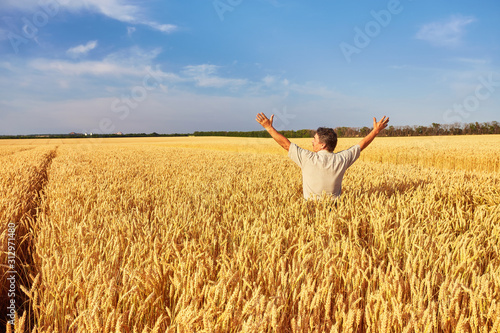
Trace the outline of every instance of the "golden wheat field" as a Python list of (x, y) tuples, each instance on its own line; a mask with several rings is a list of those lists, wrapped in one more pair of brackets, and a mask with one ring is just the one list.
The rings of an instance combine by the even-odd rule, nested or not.
[[(1, 327), (13, 332), (500, 332), (500, 135), (483, 136), (376, 138), (344, 176), (342, 196), (335, 207), (328, 199), (307, 202), (302, 199), (301, 171), (272, 139), (244, 138), (141, 138), (37, 140), (0, 140), (0, 203), (2, 260)], [(8, 226), (16, 225), (16, 307), (15, 328), (7, 324), (9, 303)], [(340, 139), (337, 150), (346, 149), (360, 139)], [(291, 139), (304, 148), (311, 148), (311, 139)]]

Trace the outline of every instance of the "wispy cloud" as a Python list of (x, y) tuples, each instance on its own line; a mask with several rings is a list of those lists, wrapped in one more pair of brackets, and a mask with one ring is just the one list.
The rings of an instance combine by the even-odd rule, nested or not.
[(276, 77), (271, 75), (268, 75), (262, 79), (262, 82), (267, 86), (271, 86), (273, 84), (277, 81), (277, 79)]
[[(96, 12), (116, 20), (126, 23), (144, 25), (161, 32), (166, 33), (171, 33), (177, 30), (178, 26), (170, 24), (164, 24), (153, 21), (149, 19), (146, 10), (142, 7), (137, 5), (139, 2), (131, 0), (73, 0), (71, 1), (53, 1), (52, 5), (59, 11), (64, 9), (73, 12), (89, 11)], [(29, 12), (33, 12), (34, 8), (38, 8), (40, 0), (3, 0), (2, 6), (3, 10), (12, 9)]]
[(418, 39), (426, 41), (435, 46), (454, 47), (461, 44), (467, 26), (477, 20), (473, 17), (468, 17), (460, 15), (454, 15), (443, 21), (432, 22), (424, 25), (420, 28), (415, 37)]
[(453, 59), (455, 62), (473, 65), (486, 65), (490, 64), (490, 60), (481, 58), (455, 58)]
[[(32, 60), (28, 63), (28, 67), (46, 75), (63, 80), (72, 80), (77, 77), (94, 77), (100, 79), (104, 78), (113, 80), (122, 77), (129, 77), (130, 80), (137, 80), (139, 83), (148, 73), (160, 78), (169, 84), (182, 84), (186, 88), (214, 88), (227, 89), (231, 91), (247, 85), (257, 84), (243, 78), (230, 78), (222, 76), (218, 73), (221, 66), (206, 64), (185, 66), (178, 74), (161, 70), (158, 65), (154, 68), (152, 64), (154, 59), (161, 51), (160, 49), (154, 49), (149, 51), (138, 48), (132, 48), (115, 53), (110, 54), (101, 60), (89, 61), (73, 61), (48, 59), (40, 58)], [(79, 51), (83, 52), (83, 49), (87, 49), (86, 45), (79, 45)]]
[(150, 49), (144, 49), (137, 46), (132, 47), (123, 49), (113, 53), (111, 53), (104, 58), (104, 61), (109, 62), (125, 65), (129, 67), (138, 67), (150, 65), (157, 56), (162, 53), (162, 49), (158, 47)]
[(168, 24), (161, 24), (154, 22), (143, 22), (141, 23), (147, 25), (150, 27), (161, 32), (166, 33), (170, 33), (174, 32), (179, 29), (178, 28), (176, 25)]
[(75, 10), (89, 9), (94, 10), (104, 15), (122, 22), (145, 25), (155, 30), (165, 33), (171, 33), (177, 30), (177, 26), (170, 24), (163, 24), (149, 20), (147, 16), (142, 8), (132, 3), (135, 3), (129, 0), (75, 0), (67, 2), (65, 5), (69, 8)]
[(37, 59), (30, 62), (30, 67), (39, 71), (46, 72), (57, 72), (69, 76), (89, 75), (100, 76), (140, 75), (142, 72), (135, 68), (125, 67), (118, 64), (104, 61), (86, 61), (74, 63), (73, 62), (57, 60)]
[[(76, 61), (70, 61), (55, 59), (48, 59), (40, 58), (32, 60), (28, 63), (30, 68), (43, 72), (56, 72), (65, 76), (78, 76), (83, 75), (100, 76), (117, 77), (125, 75), (134, 76), (144, 76), (145, 70), (161, 52), (160, 48), (145, 50), (138, 47), (131, 47), (133, 48), (124, 49), (108, 55), (101, 60), (89, 61), (78, 60)], [(97, 46), (97, 41), (91, 41), (86, 44), (77, 46), (68, 50), (67, 54), (78, 55), (84, 54)]]
[(219, 67), (219, 66), (207, 64), (203, 64), (201, 65), (192, 65), (186, 66), (184, 67), (184, 71), (187, 75), (195, 77), (204, 76), (210, 75), (215, 73)]
[(95, 41), (90, 41), (86, 44), (84, 45), (80, 45), (71, 48), (66, 51), (67, 54), (73, 57), (77, 57), (80, 56), (85, 55), (90, 51), (97, 47), (97, 41), (93, 40)]
[(190, 78), (196, 82), (197, 86), (202, 87), (210, 87), (219, 88), (223, 87), (228, 86), (235, 88), (242, 86), (248, 83), (247, 79), (242, 79), (224, 78), (217, 75), (216, 74), (218, 70), (219, 66), (207, 64), (200, 65), (192, 65), (184, 67), (183, 73), (189, 78)]

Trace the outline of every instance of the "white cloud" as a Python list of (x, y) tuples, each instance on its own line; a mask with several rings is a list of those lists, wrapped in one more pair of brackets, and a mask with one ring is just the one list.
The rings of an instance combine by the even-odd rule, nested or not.
[(321, 98), (335, 100), (341, 100), (347, 98), (347, 95), (342, 94), (338, 91), (318, 82), (308, 82), (300, 84), (293, 84), (287, 83), (291, 86), (289, 89), (297, 94), (305, 95), (314, 96)]
[(154, 22), (146, 22), (142, 23), (145, 24), (149, 26), (154, 29), (164, 33), (171, 33), (177, 30), (179, 28), (175, 25), (169, 24), (161, 24)]
[(74, 0), (68, 2), (67, 6), (75, 10), (87, 9), (94, 10), (104, 15), (122, 22), (145, 25), (155, 30), (165, 33), (171, 33), (177, 30), (177, 26), (170, 24), (162, 24), (147, 19), (143, 9), (140, 7), (133, 4), (133, 1), (121, 0)]
[(410, 67), (407, 65), (390, 65), (389, 68), (391, 69), (400, 70), (407, 69)]
[(73, 12), (89, 11), (96, 12), (119, 21), (127, 23), (145, 25), (155, 30), (165, 33), (171, 33), (177, 30), (177, 26), (170, 24), (163, 24), (149, 20), (146, 11), (141, 7), (135, 4), (140, 3), (133, 0), (70, 0), (48, 0), (44, 1), (34, 0), (2, 0), (2, 4), (3, 10), (11, 9), (20, 10), (31, 13), (35, 12), (40, 9), (40, 4), (48, 8), (50, 7), (51, 16), (55, 16), (63, 9)]
[[(63, 82), (67, 88), (70, 82), (77, 82), (76, 77), (88, 76), (89, 77), (96, 77), (99, 81), (103, 78), (112, 80), (120, 78), (120, 83), (115, 83), (117, 88), (129, 85), (142, 85), (144, 79), (151, 76), (168, 84), (187, 81), (176, 74), (162, 71), (159, 67), (155, 69), (150, 66), (143, 64), (136, 67), (131, 67), (126, 64), (105, 61), (90, 61), (74, 62), (55, 60), (41, 59), (37, 59), (29, 62), (29, 68), (41, 71), (43, 76), (49, 75), (55, 80), (59, 80), (58, 83)], [(34, 74), (26, 74), (26, 77), (35, 77)], [(28, 85), (33, 85), (32, 81), (28, 79)], [(123, 77), (129, 78), (123, 81)]]
[(68, 54), (73, 57), (77, 57), (83, 55), (85, 55), (90, 51), (97, 47), (97, 41), (89, 41), (87, 44), (83, 45), (79, 45), (75, 47), (71, 48), (67, 50), (67, 54)]
[(122, 66), (118, 64), (104, 61), (85, 61), (76, 63), (67, 61), (41, 59), (37, 59), (30, 62), (30, 67), (43, 72), (58, 72), (65, 75), (75, 75), (77, 76), (87, 74), (98, 76), (107, 75), (115, 76), (126, 75), (137, 75), (141, 73), (139, 69)]
[[(82, 76), (114, 79), (125, 76), (129, 77), (129, 81), (141, 83), (143, 78), (149, 74), (162, 79), (166, 85), (175, 84), (182, 84), (192, 88), (196, 87), (207, 88), (226, 88), (232, 91), (246, 85), (262, 86), (261, 82), (253, 83), (246, 79), (224, 77), (218, 74), (220, 66), (206, 64), (185, 66), (178, 74), (164, 71), (158, 66), (153, 66), (154, 59), (161, 53), (161, 49), (144, 50), (136, 47), (109, 54), (101, 60), (89, 61), (79, 61), (57, 60), (41, 58), (35, 59), (29, 62), (27, 67), (31, 70), (35, 69), (43, 75), (49, 75), (60, 80), (73, 80), (70, 78)], [(79, 54), (90, 47), (80, 44), (75, 52)], [(0, 67), (8, 68), (7, 63), (0, 63)], [(32, 74), (26, 73), (27, 78)]]
[(262, 79), (263, 83), (267, 86), (269, 86), (276, 82), (276, 77), (271, 75), (268, 75)]
[(467, 17), (459, 15), (455, 15), (443, 21), (429, 23), (422, 26), (415, 36), (418, 39), (427, 41), (433, 45), (437, 46), (454, 47), (460, 45), (465, 32), (465, 28), (471, 23), (475, 22), (475, 17)]
[(195, 81), (197, 86), (204, 87), (210, 87), (219, 88), (227, 86), (234, 88), (242, 86), (249, 82), (245, 79), (239, 79), (225, 78), (215, 75), (219, 67), (220, 66), (205, 64), (200, 65), (192, 65), (184, 67), (183, 73), (189, 78)]
[(455, 58), (454, 61), (461, 63), (473, 65), (487, 65), (491, 62), (489, 60), (480, 58)]
[(201, 64), (203, 65), (193, 65), (185, 66), (184, 69), (184, 73), (188, 75), (189, 76), (205, 76), (213, 74), (216, 72), (219, 66), (206, 64)]
[[(135, 76), (140, 79), (151, 72), (158, 76), (174, 81), (179, 79), (177, 75), (170, 73), (166, 73), (157, 68), (153, 70), (151, 68), (154, 59), (161, 53), (161, 49), (157, 48), (150, 50), (144, 50), (138, 47), (132, 47), (107, 55), (103, 60), (89, 61), (73, 61), (46, 59), (43, 58), (35, 59), (29, 62), (28, 67), (43, 72), (56, 72), (64, 76), (76, 76), (87, 75), (103, 77), (104, 76), (112, 78), (122, 76)], [(79, 45), (78, 48), (83, 50), (86, 46)]]
[(130, 67), (138, 67), (148, 65), (150, 65), (155, 58), (162, 52), (162, 48), (156, 48), (148, 50), (145, 50), (139, 47), (135, 46), (133, 47), (124, 49), (110, 54), (105, 57), (103, 61), (121, 64)]

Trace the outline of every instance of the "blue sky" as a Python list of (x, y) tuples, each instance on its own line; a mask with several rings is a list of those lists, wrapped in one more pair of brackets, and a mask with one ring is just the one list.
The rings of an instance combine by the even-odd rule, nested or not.
[(0, 135), (15, 134), (87, 132), (101, 133), (132, 132), (183, 133), (214, 130), (261, 130), (255, 119), (256, 113), (275, 114), (275, 128), (294, 129), (347, 126), (371, 126), (373, 117), (390, 116), (392, 125), (429, 125), (434, 122), (442, 124), (499, 121), (500, 99), (500, 4), (497, 0), (471, 1), (390, 0), (386, 1), (205, 0), (201, 1), (65, 0), (0, 0)]

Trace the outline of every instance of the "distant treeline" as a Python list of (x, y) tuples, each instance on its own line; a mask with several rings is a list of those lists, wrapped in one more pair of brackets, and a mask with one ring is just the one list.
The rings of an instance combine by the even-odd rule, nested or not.
[[(442, 124), (434, 123), (430, 126), (390, 126), (380, 133), (379, 136), (391, 137), (412, 136), (429, 136), (454, 135), (500, 134), (500, 124), (496, 120), (491, 122), (479, 123), (478, 122), (465, 124), (458, 123), (452, 124)], [(262, 130), (260, 131), (249, 131), (245, 132), (237, 131), (197, 131), (193, 133), (181, 134), (182, 133), (166, 134), (159, 134), (155, 132), (148, 134), (144, 133), (126, 134), (84, 134), (80, 133), (60, 134), (26, 135), (14, 135), (0, 136), (0, 139), (23, 139), (46, 138), (90, 138), (129, 137), (162, 137), (211, 136), (242, 137), (251, 137), (270, 138), (268, 131)], [(334, 129), (339, 137), (365, 137), (371, 130), (371, 128), (365, 127), (338, 127)], [(286, 138), (308, 138), (314, 136), (316, 130), (306, 129), (300, 130), (284, 130), (280, 131)]]
[[(450, 124), (442, 124), (434, 123), (430, 126), (389, 126), (378, 135), (380, 136), (394, 137), (407, 136), (428, 136), (451, 135), (467, 135), (490, 134), (500, 134), (500, 124), (496, 121), (480, 123), (477, 122), (464, 124), (460, 123)], [(365, 137), (372, 129), (367, 127), (357, 128), (339, 127), (335, 129), (339, 137)]]
[[(461, 124), (460, 123), (452, 124), (442, 124), (434, 123), (430, 126), (390, 126), (380, 133), (379, 136), (393, 137), (408, 136), (425, 136), (448, 135), (461, 135), (484, 134), (500, 134), (500, 124), (494, 120), (494, 122)], [(260, 131), (241, 132), (229, 131), (194, 132), (193, 136), (218, 136), (241, 137), (271, 137), (266, 130)], [(371, 130), (371, 128), (365, 127), (358, 128), (356, 127), (338, 127), (334, 129), (339, 137), (365, 137)], [(314, 136), (316, 130), (306, 129), (296, 131), (290, 130), (280, 131), (286, 138), (308, 138)]]
[[(254, 137), (269, 138), (272, 136), (265, 130), (260, 131), (241, 132), (233, 131), (213, 131), (203, 132), (197, 131), (192, 134), (195, 136), (216, 136), (239, 137)], [(308, 138), (314, 136), (316, 130), (303, 129), (295, 131), (293, 130), (288, 130), (278, 131), (283, 135), (288, 138)]]
[(90, 134), (77, 133), (63, 134), (43, 134), (21, 135), (8, 135), (0, 136), (0, 139), (32, 139), (55, 138), (106, 138), (129, 137), (187, 137), (193, 134), (182, 134), (178, 133), (170, 134), (159, 134), (154, 132), (149, 134), (143, 133), (116, 134), (98, 134), (94, 133)]

